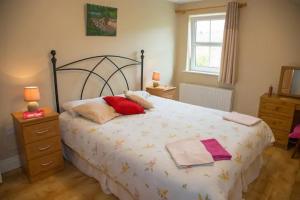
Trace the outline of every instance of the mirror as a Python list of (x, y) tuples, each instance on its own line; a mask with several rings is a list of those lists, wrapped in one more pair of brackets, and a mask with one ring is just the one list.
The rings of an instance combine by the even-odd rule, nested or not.
[(293, 97), (300, 98), (300, 67), (287, 67), (283, 66), (281, 70), (280, 83), (279, 81), (278, 93), (279, 95)]

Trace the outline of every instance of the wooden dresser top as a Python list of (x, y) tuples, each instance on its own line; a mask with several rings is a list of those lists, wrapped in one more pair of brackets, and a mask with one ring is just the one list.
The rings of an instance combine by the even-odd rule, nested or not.
[(157, 86), (159, 87), (148, 86), (146, 89), (150, 90), (165, 91), (175, 90), (176, 88), (177, 87), (169, 86)]
[(17, 112), (11, 113), (12, 117), (20, 123), (24, 125), (27, 125), (39, 123), (51, 120), (58, 119), (59, 114), (53, 111), (51, 108), (47, 107), (44, 107), (40, 109), (43, 109), (45, 113), (44, 117), (39, 118), (27, 119), (23, 119), (23, 112)]
[(264, 98), (271, 98), (275, 100), (279, 100), (284, 101), (286, 102), (295, 104), (300, 106), (300, 99), (295, 98), (287, 97), (280, 96), (276, 94), (271, 95), (273, 96), (268, 96), (268, 94), (265, 94), (261, 97)]

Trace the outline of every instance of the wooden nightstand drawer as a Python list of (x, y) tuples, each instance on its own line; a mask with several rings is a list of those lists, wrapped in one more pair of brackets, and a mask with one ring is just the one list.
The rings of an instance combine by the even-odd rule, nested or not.
[(273, 129), (281, 130), (283, 131), (287, 131), (289, 132), (291, 128), (291, 121), (289, 120), (278, 119), (263, 115), (259, 117), (261, 118)]
[[(175, 92), (167, 92), (169, 93), (161, 94), (160, 96), (164, 98), (170, 99), (174, 99), (175, 97)], [(158, 96), (159, 96), (160, 95), (158, 95)]]
[(27, 146), (26, 144), (25, 150), (27, 155), (27, 159), (29, 160), (46, 155), (51, 153), (57, 151), (61, 150), (61, 145), (60, 138), (59, 136), (55, 136), (44, 140), (28, 144)]
[(58, 120), (51, 120), (53, 121), (49, 121), (36, 124), (28, 126), (25, 126), (23, 131), (24, 136), (24, 140), (25, 144), (26, 144), (41, 140), (54, 136), (59, 135), (59, 133)]
[(63, 160), (61, 151), (57, 151), (59, 152), (56, 152), (46, 156), (32, 160), (28, 162), (28, 169), (29, 173), (31, 176), (35, 176), (41, 173), (46, 172), (53, 169), (57, 168), (61, 168), (63, 165)]

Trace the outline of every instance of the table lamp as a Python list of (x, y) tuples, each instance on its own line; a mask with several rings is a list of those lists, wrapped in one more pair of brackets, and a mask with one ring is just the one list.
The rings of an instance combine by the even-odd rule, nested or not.
[(155, 71), (154, 71), (152, 75), (153, 85), (153, 87), (158, 87), (159, 85), (160, 77), (160, 73)]
[(38, 111), (39, 107), (38, 100), (39, 102), (40, 98), (39, 88), (35, 86), (30, 86), (32, 87), (25, 87), (24, 90), (24, 101), (26, 101), (28, 102), (28, 106), (27, 107), (29, 112), (33, 112)]

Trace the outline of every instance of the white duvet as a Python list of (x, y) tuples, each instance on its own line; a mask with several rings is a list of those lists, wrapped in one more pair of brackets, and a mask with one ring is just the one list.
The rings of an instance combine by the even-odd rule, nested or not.
[[(159, 199), (166, 200), (226, 200), (233, 191), (235, 182), (241, 179), (242, 174), (257, 157), (261, 155), (262, 151), (274, 141), (271, 129), (263, 122), (251, 127), (246, 126), (223, 120), (223, 116), (226, 112), (191, 105), (152, 96), (148, 99), (153, 102), (155, 107), (144, 114), (118, 117), (103, 125), (99, 125), (80, 117), (72, 117), (66, 112), (60, 115), (61, 128), (63, 141), (79, 155), (124, 189), (129, 193), (132, 199), (153, 200)], [(165, 148), (166, 144), (194, 136), (203, 139), (216, 138), (233, 156), (231, 161), (216, 161), (213, 166), (201, 166), (184, 169), (178, 169)]]

